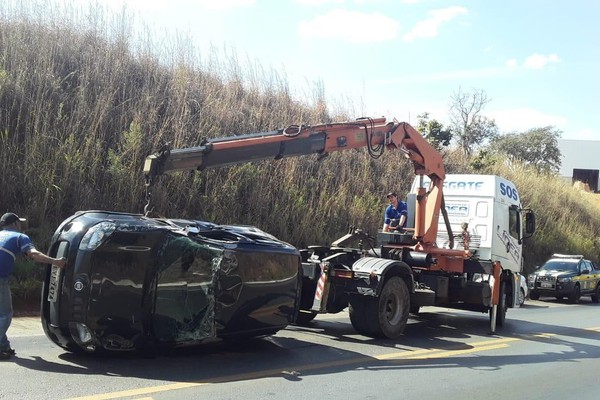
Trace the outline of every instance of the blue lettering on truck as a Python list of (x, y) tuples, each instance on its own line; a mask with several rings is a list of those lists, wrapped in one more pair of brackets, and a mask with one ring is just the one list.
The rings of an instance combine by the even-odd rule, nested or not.
[(451, 181), (449, 182), (444, 182), (444, 187), (448, 188), (449, 189), (458, 189), (479, 190), (483, 187), (483, 182), (479, 182), (455, 181)]
[(517, 189), (513, 187), (502, 182), (500, 184), (500, 192), (502, 195), (515, 200), (516, 201), (518, 201), (518, 194)]

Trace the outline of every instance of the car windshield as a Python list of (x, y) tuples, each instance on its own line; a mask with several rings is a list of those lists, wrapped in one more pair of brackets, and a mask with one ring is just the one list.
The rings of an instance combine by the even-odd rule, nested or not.
[(548, 260), (539, 270), (558, 271), (562, 271), (577, 272), (578, 260)]

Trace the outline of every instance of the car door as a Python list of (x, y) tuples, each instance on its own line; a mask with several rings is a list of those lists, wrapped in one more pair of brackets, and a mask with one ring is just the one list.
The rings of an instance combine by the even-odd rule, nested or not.
[(199, 341), (215, 336), (215, 323), (214, 316), (215, 310), (213, 261), (221, 256), (222, 251), (216, 248), (181, 235), (169, 234), (158, 254), (159, 263), (153, 295), (155, 300), (152, 324), (155, 338), (160, 342), (179, 343)]
[(588, 260), (583, 260), (580, 266), (580, 277), (579, 275), (580, 281), (581, 293), (585, 294), (592, 293), (595, 288), (593, 277), (594, 277), (592, 263)]

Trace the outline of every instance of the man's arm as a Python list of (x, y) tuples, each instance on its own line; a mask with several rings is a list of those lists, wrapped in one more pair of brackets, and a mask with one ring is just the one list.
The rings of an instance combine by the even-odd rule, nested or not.
[(61, 268), (64, 268), (66, 263), (66, 258), (53, 258), (46, 255), (42, 253), (35, 249), (31, 249), (27, 254), (28, 258), (29, 257), (35, 261), (41, 263), (45, 263), (55, 265)]

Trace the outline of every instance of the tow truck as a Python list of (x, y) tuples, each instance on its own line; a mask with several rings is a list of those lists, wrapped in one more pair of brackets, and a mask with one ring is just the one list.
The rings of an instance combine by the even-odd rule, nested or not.
[[(359, 333), (373, 337), (396, 338), (403, 334), (410, 313), (416, 313), (424, 306), (441, 306), (488, 313), (491, 333), (504, 324), (507, 310), (518, 304), (518, 273), (522, 268), (522, 243), (535, 231), (535, 216), (531, 210), (522, 208), (517, 190), (512, 183), (499, 177), (472, 175), (471, 196), (487, 183), (491, 187), (490, 208), (486, 208), (487, 222), (476, 225), (473, 232), (480, 242), (472, 246), (469, 242), (471, 234), (462, 232), (457, 234), (457, 227), (467, 220), (475, 222), (480, 217), (476, 204), (469, 208), (466, 198), (449, 212), (444, 194), (445, 168), (441, 154), (410, 124), (380, 117), (314, 125), (292, 125), (280, 130), (207, 140), (197, 147), (172, 149), (167, 145), (145, 159), (144, 173), (148, 202), (144, 212), (150, 212), (151, 187), (162, 174), (191, 170), (202, 170), (268, 159), (277, 160), (289, 157), (315, 155), (320, 158), (330, 153), (352, 149), (367, 148), (369, 155), (376, 158), (386, 150), (399, 151), (413, 164), (415, 176), (414, 188), (408, 196), (409, 224), (405, 230), (396, 232), (378, 232), (376, 238), (359, 228), (351, 227), (347, 234), (326, 246), (316, 245), (300, 250), (302, 258), (302, 287), (296, 324), (307, 324), (320, 313), (338, 313), (348, 308), (352, 325)], [(461, 245), (455, 246), (455, 238), (460, 238)], [(443, 239), (445, 245), (437, 245)]]

